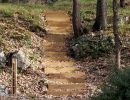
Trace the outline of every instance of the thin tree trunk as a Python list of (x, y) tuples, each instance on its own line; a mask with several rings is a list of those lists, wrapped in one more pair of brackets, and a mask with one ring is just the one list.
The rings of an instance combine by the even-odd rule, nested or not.
[(107, 26), (107, 7), (106, 0), (97, 0), (97, 4), (96, 13), (96, 18), (95, 22), (93, 26), (93, 31), (105, 30)]
[(117, 0), (113, 0), (113, 15), (114, 13), (113, 20), (113, 32), (115, 39), (115, 51), (116, 49), (115, 54), (116, 52), (115, 56), (116, 54), (115, 59), (115, 64), (117, 69), (121, 69), (121, 68), (120, 64), (121, 66), (120, 62), (121, 56), (120, 58), (121, 52), (121, 43), (118, 31), (118, 6), (117, 8), (118, 4), (117, 6)]
[(73, 19), (72, 17), (73, 26), (74, 36), (77, 37), (81, 36), (82, 35), (81, 32), (81, 26), (80, 13), (80, 0), (73, 0)]
[(125, 7), (125, 0), (120, 0), (120, 7), (123, 8)]
[(2, 3), (7, 3), (9, 1), (7, 0), (2, 0)]

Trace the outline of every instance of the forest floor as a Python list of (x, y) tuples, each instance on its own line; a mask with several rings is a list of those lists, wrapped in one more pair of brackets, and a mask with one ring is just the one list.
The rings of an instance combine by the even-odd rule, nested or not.
[[(63, 98), (67, 96), (68, 97), (75, 100), (84, 100), (89, 96), (96, 92), (101, 85), (107, 77), (109, 72), (110, 72), (111, 67), (110, 58), (105, 58), (105, 57), (97, 59), (93, 59), (87, 58), (84, 62), (80, 61), (77, 61), (73, 59), (67, 55), (68, 51), (67, 45), (68, 43), (68, 39), (71, 38), (72, 34), (72, 28), (70, 16), (64, 11), (47, 11), (43, 14), (47, 16), (46, 17), (47, 22), (45, 23), (46, 25), (47, 34), (45, 35), (44, 33), (44, 38), (39, 37), (36, 32), (31, 32), (31, 30), (27, 27), (31, 25), (30, 24), (29, 22), (23, 21), (20, 19), (18, 19), (18, 23), (14, 23), (14, 21), (13, 17), (6, 17), (8, 18), (1, 17), (0, 22), (1, 34), (0, 34), (2, 38), (1, 39), (2, 46), (4, 46), (5, 51), (8, 52), (15, 49), (19, 45), (23, 45), (26, 51), (31, 52), (31, 58), (33, 58), (37, 61), (38, 59), (42, 60), (43, 64), (45, 67), (45, 72), (41, 69), (35, 69), (35, 66), (31, 66), (36, 70), (29, 70), (21, 72), (18, 73), (18, 95), (23, 95), (34, 98), (36, 97), (40, 97), (51, 96), (52, 94), (53, 99), (55, 96), (60, 98), (63, 97)], [(11, 73), (11, 68), (2, 68), (4, 69), (0, 69), (0, 86), (1, 84), (5, 86), (10, 90), (11, 88), (11, 78), (12, 80)], [(46, 96), (44, 90), (40, 89), (41, 85), (39, 85), (39, 82), (44, 81), (42, 80), (46, 79), (48, 83), (49, 86), (48, 91)], [(19, 36), (23, 37), (24, 36), (28, 37), (27, 39), (23, 38), (22, 40), (18, 39)], [(13, 44), (12, 41), (16, 41)], [(43, 52), (42, 54), (38, 52)], [(75, 97), (70, 97), (73, 96)]]

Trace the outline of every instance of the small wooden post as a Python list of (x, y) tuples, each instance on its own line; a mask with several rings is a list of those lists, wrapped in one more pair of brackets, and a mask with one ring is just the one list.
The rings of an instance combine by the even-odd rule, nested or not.
[(12, 94), (15, 96), (17, 96), (17, 59), (18, 58), (14, 57), (12, 59), (12, 77), (13, 75), (12, 80)]

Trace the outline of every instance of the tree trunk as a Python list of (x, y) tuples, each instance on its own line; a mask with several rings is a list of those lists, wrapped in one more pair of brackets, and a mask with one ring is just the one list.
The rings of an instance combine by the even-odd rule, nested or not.
[(106, 6), (107, 8), (106, 0), (97, 0), (97, 4), (96, 13), (96, 18), (95, 22), (93, 26), (93, 31), (105, 30), (107, 25), (107, 10)]
[(121, 56), (120, 58), (121, 52), (121, 43), (118, 31), (118, 6), (117, 8), (118, 4), (117, 6), (117, 0), (113, 0), (113, 15), (114, 13), (113, 20), (113, 32), (115, 39), (114, 37), (115, 41), (115, 56), (116, 54), (115, 59), (115, 64), (117, 69), (121, 69), (120, 62)]
[(2, 3), (7, 3), (9, 1), (7, 0), (2, 0)]
[(73, 0), (73, 13), (72, 17), (74, 18), (72, 18), (73, 26), (74, 36), (77, 37), (81, 36), (82, 35), (81, 30), (81, 26), (80, 13), (80, 1), (78, 0)]
[(125, 7), (125, 0), (120, 0), (120, 7), (123, 8)]

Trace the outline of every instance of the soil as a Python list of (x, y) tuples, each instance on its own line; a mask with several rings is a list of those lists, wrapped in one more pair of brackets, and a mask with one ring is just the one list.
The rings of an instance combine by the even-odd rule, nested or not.
[(58, 96), (67, 96), (78, 95), (82, 95), (86, 93), (86, 83), (85, 81), (86, 77), (85, 72), (76, 67), (76, 61), (67, 56), (67, 51), (66, 42), (68, 38), (70, 38), (71, 35), (70, 34), (72, 30), (71, 23), (69, 15), (65, 12), (61, 11), (47, 11), (49, 12), (45, 12), (45, 13), (47, 24), (46, 30), (48, 30), (48, 34), (45, 36), (44, 47), (44, 52), (45, 56), (44, 60), (45, 66), (45, 74), (46, 74), (48, 78), (48, 82), (49, 86), (47, 94), (49, 95)]

